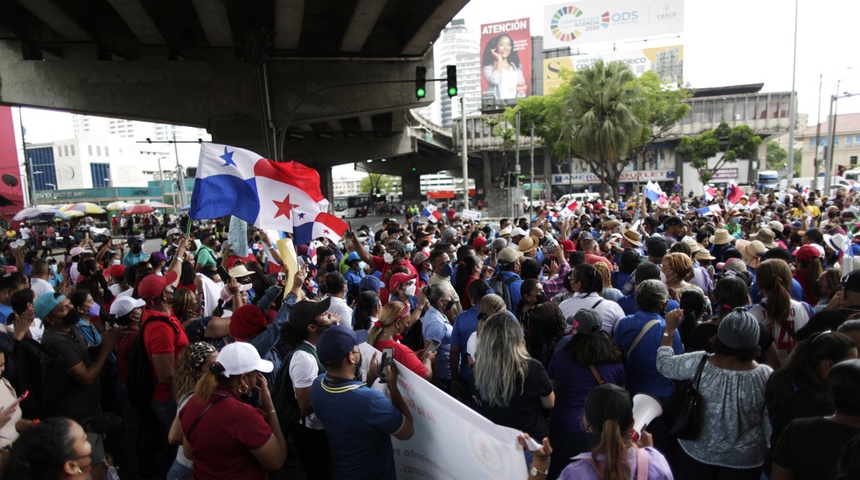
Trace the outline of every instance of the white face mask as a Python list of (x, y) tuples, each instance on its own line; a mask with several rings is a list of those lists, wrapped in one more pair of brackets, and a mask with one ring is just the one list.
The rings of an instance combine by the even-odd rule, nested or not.
[(114, 259), (111, 263), (112, 267), (114, 265), (119, 265), (121, 264), (121, 260), (117, 259)]
[(385, 252), (383, 256), (384, 262), (387, 264), (392, 264), (394, 261), (394, 256), (387, 252)]
[(414, 296), (416, 292), (416, 286), (414, 285), (410, 285), (405, 288), (405, 293), (409, 296)]
[(364, 261), (360, 261), (358, 265), (359, 269), (363, 271), (367, 266), (367, 265)]

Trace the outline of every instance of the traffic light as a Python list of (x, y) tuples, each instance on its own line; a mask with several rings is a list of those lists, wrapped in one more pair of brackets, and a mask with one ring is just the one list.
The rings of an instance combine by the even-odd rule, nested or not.
[(415, 94), (418, 99), (423, 99), (426, 95), (426, 67), (421, 66), (417, 66), (416, 69)]
[(449, 98), (458, 95), (456, 66), (452, 65), (447, 65), (447, 90)]

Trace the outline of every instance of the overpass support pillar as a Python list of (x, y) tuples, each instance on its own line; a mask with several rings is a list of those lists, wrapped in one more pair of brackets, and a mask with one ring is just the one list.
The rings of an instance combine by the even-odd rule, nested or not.
[(487, 200), (489, 197), (489, 193), (492, 186), (492, 182), (493, 178), (492, 173), (492, 153), (485, 150), (482, 154), (482, 181), (481, 185), (476, 184), (476, 191), (478, 187), (483, 188), (484, 196), (484, 203), (487, 204)]
[(402, 201), (406, 204), (420, 204), (421, 199), (420, 188), (420, 175), (416, 174), (409, 175), (404, 175), (401, 177)]

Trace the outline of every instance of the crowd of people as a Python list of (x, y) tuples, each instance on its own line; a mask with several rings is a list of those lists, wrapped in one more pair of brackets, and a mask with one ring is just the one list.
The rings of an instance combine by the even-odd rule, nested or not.
[[(396, 379), (406, 368), (494, 423), (519, 430), (529, 479), (804, 479), (860, 479), (860, 252), (857, 196), (842, 190), (829, 199), (812, 194), (751, 194), (732, 205), (719, 193), (710, 203), (721, 207), (701, 213), (703, 200), (583, 204), (559, 218), (540, 208), (532, 217), (477, 223), (451, 213), (429, 222), (409, 208), (404, 219), (387, 218), (375, 232), (363, 225), (337, 241), (326, 237), (296, 247), (294, 269), (265, 232), (250, 229), (243, 245), (230, 245), (221, 223), (165, 231), (160, 250), (145, 254), (137, 236), (120, 245), (109, 238), (69, 243), (62, 261), (41, 257), (36, 248), (6, 244), (7, 273), (0, 281), (0, 473), (14, 479), (94, 478), (243, 479), (288, 478), (397, 478), (392, 438), (409, 440), (418, 430)], [(696, 434), (679, 434), (668, 411), (691, 382), (700, 396)], [(645, 394), (659, 401), (665, 412), (632, 438), (633, 396)], [(387, 366), (378, 355), (363, 360), (359, 346), (365, 342), (397, 361)], [(387, 395), (371, 387), (379, 380), (387, 384)]]

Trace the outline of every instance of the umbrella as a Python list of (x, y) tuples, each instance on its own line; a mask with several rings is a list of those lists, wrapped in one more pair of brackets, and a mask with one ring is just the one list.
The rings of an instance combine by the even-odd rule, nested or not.
[(76, 218), (85, 216), (85, 213), (77, 210), (68, 210), (64, 212), (60, 212), (68, 216), (70, 218)]
[(175, 208), (174, 205), (167, 204), (162, 202), (154, 201), (156, 202), (149, 202), (145, 204), (143, 204), (157, 209), (171, 208)]
[(20, 211), (13, 217), (13, 221), (18, 221), (38, 219), (47, 219), (58, 218), (66, 220), (70, 217), (66, 214), (59, 211), (54, 207), (50, 206), (34, 206), (32, 207), (26, 208)]
[(151, 213), (156, 210), (150, 206), (143, 204), (137, 204), (123, 210), (122, 214), (126, 215), (137, 214), (142, 214)]
[(79, 203), (65, 205), (60, 208), (61, 211), (66, 212), (71, 210), (80, 212), (86, 214), (101, 214), (105, 213), (105, 210), (99, 206), (93, 203), (83, 202)]
[(128, 203), (121, 201), (117, 201), (109, 204), (104, 208), (107, 210), (112, 211), (123, 210), (132, 205)]

